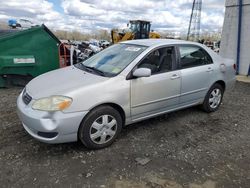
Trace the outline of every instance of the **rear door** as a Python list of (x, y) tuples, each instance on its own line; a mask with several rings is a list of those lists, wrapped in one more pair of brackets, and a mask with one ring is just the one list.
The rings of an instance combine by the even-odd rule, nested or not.
[(135, 78), (131, 79), (131, 110), (132, 120), (137, 120), (141, 118), (158, 114), (170, 109), (174, 106), (178, 105), (179, 100), (181, 80), (180, 75), (180, 70), (175, 70), (176, 60), (176, 51), (175, 47), (165, 47), (153, 51), (140, 62), (135, 68), (147, 68), (151, 69), (152, 75), (149, 77)]
[(212, 59), (208, 53), (202, 48), (198, 46), (194, 45), (178, 45), (179, 53), (179, 68), (181, 72), (181, 88), (180, 105), (187, 105), (201, 101), (205, 96), (208, 90), (212, 83), (212, 78), (214, 73), (213, 68), (214, 70)]

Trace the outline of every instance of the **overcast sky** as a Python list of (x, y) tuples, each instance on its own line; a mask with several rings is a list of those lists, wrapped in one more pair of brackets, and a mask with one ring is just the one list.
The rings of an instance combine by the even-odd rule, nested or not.
[[(89, 32), (98, 29), (110, 29), (116, 27), (125, 27), (129, 20), (134, 19), (140, 19), (147, 20), (152, 22), (152, 29), (158, 31), (165, 30), (186, 32), (187, 31), (192, 5), (192, 0), (46, 0), (5, 0), (0, 2), (0, 20), (6, 22), (10, 19), (16, 19), (25, 18), (39, 24), (43, 23), (52, 29), (69, 30), (77, 30), (83, 32)], [(222, 28), (224, 13), (224, 0), (203, 0), (201, 22), (201, 29), (208, 31), (217, 31)]]

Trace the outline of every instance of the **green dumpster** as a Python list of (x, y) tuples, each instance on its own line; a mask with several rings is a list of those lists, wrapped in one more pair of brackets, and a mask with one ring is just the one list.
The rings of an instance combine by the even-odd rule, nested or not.
[(21, 30), (16, 32), (11, 32), (6, 34), (0, 35), (0, 87), (5, 87), (9, 85), (24, 85), (31, 79), (39, 75), (52, 70), (56, 69), (60, 67), (59, 58), (59, 50), (58, 50), (60, 43), (59, 39), (44, 25), (25, 30)]

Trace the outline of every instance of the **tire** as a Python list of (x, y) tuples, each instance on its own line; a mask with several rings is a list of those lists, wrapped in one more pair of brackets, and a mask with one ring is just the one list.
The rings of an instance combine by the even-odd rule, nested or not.
[(121, 116), (119, 112), (113, 108), (109, 106), (100, 106), (90, 112), (82, 122), (78, 131), (78, 137), (79, 139), (87, 148), (92, 149), (99, 149), (104, 148), (111, 145), (117, 137), (121, 131), (122, 127), (122, 120)]
[(216, 83), (209, 89), (209, 90), (206, 96), (202, 105), (203, 110), (209, 113), (218, 110), (218, 109), (221, 104), (223, 98), (224, 90), (222, 86), (220, 84)]

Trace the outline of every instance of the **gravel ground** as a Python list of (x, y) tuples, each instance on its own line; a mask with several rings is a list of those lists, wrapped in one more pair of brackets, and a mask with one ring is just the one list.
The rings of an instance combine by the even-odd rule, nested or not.
[(123, 130), (121, 135), (111, 147), (101, 150), (94, 151), (88, 150), (79, 143), (50, 145), (39, 142), (34, 139), (25, 132), (16, 114), (16, 98), (22, 88), (0, 89), (0, 187), (92, 187), (139, 188), (144, 187), (153, 188), (206, 188), (223, 187), (227, 188), (250, 187), (250, 84), (237, 82), (235, 89), (225, 94), (223, 104), (217, 112), (208, 114), (195, 107), (172, 113), (128, 126)]

